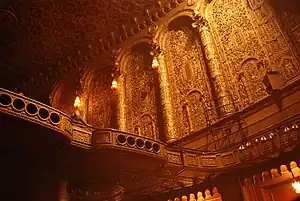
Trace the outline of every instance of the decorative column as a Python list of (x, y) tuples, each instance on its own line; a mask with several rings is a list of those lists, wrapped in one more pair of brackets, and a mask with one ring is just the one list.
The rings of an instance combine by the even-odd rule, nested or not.
[(118, 125), (118, 129), (122, 131), (126, 131), (126, 123), (125, 110), (126, 106), (125, 101), (125, 90), (124, 85), (125, 87), (124, 79), (124, 75), (120, 75), (119, 77), (118, 75), (117, 81), (119, 86), (117, 90), (116, 89), (117, 95), (116, 94), (117, 100), (117, 115)]
[(174, 127), (172, 111), (172, 105), (170, 93), (170, 87), (168, 79), (167, 71), (166, 66), (164, 60), (164, 56), (162, 51), (155, 40), (153, 40), (151, 46), (152, 47), (151, 54), (153, 57), (152, 68), (153, 68), (158, 71), (159, 77), (160, 92), (162, 104), (164, 129), (165, 134), (167, 141), (171, 142), (179, 138), (176, 134), (176, 131)]
[(114, 90), (114, 103), (116, 108), (116, 112), (117, 120), (116, 118), (117, 124), (117, 129), (121, 130), (122, 131), (126, 131), (126, 119), (125, 114), (126, 114), (125, 110), (126, 106), (125, 101), (126, 97), (125, 96), (125, 85), (124, 74), (121, 74), (120, 65), (120, 54), (121, 50), (122, 49), (118, 48), (112, 50), (112, 54), (114, 62), (114, 69), (112, 75), (113, 80), (112, 83), (111, 89)]
[(207, 21), (195, 11), (194, 18), (194, 22), (192, 25), (192, 27), (197, 29), (199, 33), (203, 47), (204, 51), (206, 57), (210, 75), (212, 79), (213, 87), (215, 91), (216, 103), (217, 107), (217, 111), (221, 117), (234, 112), (234, 108), (232, 100), (226, 88), (226, 84), (224, 76), (221, 69), (220, 62), (218, 54), (216, 50), (216, 46)]

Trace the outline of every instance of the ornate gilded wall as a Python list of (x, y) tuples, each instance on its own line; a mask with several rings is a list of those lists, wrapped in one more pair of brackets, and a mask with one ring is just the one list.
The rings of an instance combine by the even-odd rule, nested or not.
[(111, 85), (112, 79), (111, 75), (108, 73), (104, 73), (100, 71), (94, 73), (90, 81), (87, 91), (87, 122), (92, 125), (96, 127), (107, 128), (112, 128), (114, 124), (113, 119), (113, 112), (115, 112), (114, 107), (114, 93), (111, 89)]
[[(268, 95), (262, 82), (267, 71), (279, 71), (285, 83), (291, 82), (300, 72), (299, 62), (300, 48), (300, 12), (276, 0), (269, 3), (265, 0), (213, 0), (209, 1), (199, 0), (184, 2), (181, 7), (175, 8), (159, 20), (155, 22), (154, 31), (150, 34), (146, 31), (137, 34), (121, 45), (122, 53), (117, 63), (120, 61), (120, 75), (118, 75), (118, 91), (112, 91), (110, 87), (112, 79), (109, 75), (102, 72), (95, 72), (91, 74), (89, 84), (83, 90), (84, 109), (87, 122), (95, 126), (106, 127), (112, 127), (113, 118), (115, 113), (114, 98), (118, 98), (118, 107), (119, 129), (152, 138), (159, 139), (159, 121), (161, 112), (164, 117), (164, 129), (167, 134), (166, 139), (177, 139), (199, 130), (234, 111), (232, 108), (241, 110), (264, 98)], [(156, 71), (151, 68), (152, 57), (149, 53), (151, 49), (150, 41), (139, 43), (134, 39), (149, 38), (156, 39), (162, 51), (157, 57), (161, 67)], [(72, 92), (74, 97), (75, 91), (63, 89), (55, 103), (59, 105), (65, 104), (64, 96)], [(62, 106), (62, 110), (70, 113), (70, 106)], [(219, 109), (226, 104), (227, 108)]]
[(206, 6), (205, 16), (208, 21), (213, 32), (214, 37), (217, 42), (217, 47), (221, 52), (224, 65), (223, 66), (226, 78), (229, 84), (231, 93), (237, 102), (238, 107), (241, 109), (261, 99), (267, 95), (262, 82), (263, 78), (267, 70), (277, 70), (281, 72), (283, 78), (287, 80), (295, 76), (299, 66), (289, 40), (283, 33), (276, 18), (272, 7), (264, 2), (264, 0), (215, 0)]
[(207, 74), (207, 69), (202, 49), (201, 48), (201, 42), (197, 33), (191, 28), (189, 19), (183, 18), (178, 18), (170, 24), (168, 33), (167, 33), (163, 50), (165, 57), (167, 69), (167, 74), (170, 85), (170, 94), (172, 98), (172, 111), (175, 122), (175, 132), (181, 137), (186, 135), (190, 132), (199, 130), (207, 125), (207, 110), (212, 107), (212, 99), (211, 88), (209, 84), (209, 80)]
[(155, 71), (151, 68), (152, 58), (149, 53), (150, 53), (150, 47), (146, 44), (138, 44), (131, 50), (126, 59), (125, 65), (123, 69), (122, 75), (124, 78), (124, 86), (120, 86), (125, 88), (125, 102), (126, 107), (125, 111), (126, 125), (126, 130), (137, 134), (151, 138), (158, 138), (157, 109), (157, 105), (161, 104), (157, 102), (156, 92), (157, 88), (157, 75)]
[(90, 72), (87, 72), (87, 76), (83, 77), (79, 85), (78, 77), (76, 77), (72, 74), (68, 75), (65, 82), (58, 84), (50, 97), (52, 106), (70, 115), (74, 115), (74, 108), (73, 104), (76, 96), (80, 96), (80, 105), (79, 109), (81, 118), (89, 124), (96, 127), (105, 128), (113, 128), (116, 126), (115, 117), (116, 113), (114, 101), (115, 101), (115, 95), (111, 88), (112, 77), (110, 73), (100, 70), (95, 69)]
[(300, 2), (296, 0), (292, 0), (287, 3), (287, 2), (276, 0), (277, 1), (273, 1), (272, 6), (273, 6), (275, 10), (279, 20), (281, 21), (281, 25), (285, 30), (285, 31), (290, 38), (292, 42), (293, 48), (297, 51), (298, 55), (297, 55), (299, 59), (300, 51)]

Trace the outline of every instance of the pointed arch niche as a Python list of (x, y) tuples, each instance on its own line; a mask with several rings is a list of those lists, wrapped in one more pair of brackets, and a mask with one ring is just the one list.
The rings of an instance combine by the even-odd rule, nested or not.
[(266, 70), (263, 65), (263, 63), (256, 58), (252, 57), (250, 57), (246, 59), (241, 63), (240, 72), (238, 76), (238, 91), (240, 102), (240, 108), (243, 108), (254, 103), (263, 98), (267, 95), (265, 88), (263, 84), (263, 76), (260, 75), (266, 75)]
[(87, 71), (86, 71), (84, 76), (79, 78), (78, 76), (78, 72), (73, 72), (67, 75), (62, 83), (57, 84), (50, 97), (51, 106), (56, 108), (64, 112), (69, 115), (73, 115), (74, 111), (74, 101), (76, 96), (80, 96), (80, 109), (79, 107), (81, 118), (88, 124), (98, 128), (116, 128), (117, 124), (116, 115), (116, 98), (114, 93), (111, 89), (112, 77), (110, 71), (106, 69), (112, 69), (112, 66), (103, 66), (100, 68), (91, 68)]
[(170, 86), (170, 91), (172, 99), (172, 108), (174, 116), (174, 123), (176, 131), (181, 137), (186, 135), (192, 131), (197, 131), (206, 126), (207, 122), (206, 115), (207, 110), (210, 108), (210, 102), (213, 98), (212, 97), (210, 85), (207, 72), (207, 66), (205, 60), (200, 38), (198, 33), (191, 27), (192, 21), (189, 17), (182, 16), (175, 19), (169, 24), (168, 29), (164, 38), (163, 51), (165, 55), (165, 61), (167, 69), (167, 74)]
[(78, 79), (78, 78), (75, 73), (77, 72), (71, 72), (64, 80), (64, 81), (57, 84), (56, 85), (50, 96), (50, 105), (55, 108), (71, 116), (74, 112), (74, 106), (73, 106), (76, 95), (77, 85), (76, 79)]
[(126, 56), (124, 64), (122, 67), (122, 76), (124, 77), (125, 97), (124, 104), (126, 107), (125, 111), (126, 131), (154, 139), (159, 139), (158, 122), (158, 117), (157, 112), (159, 109), (160, 102), (159, 95), (159, 90), (157, 78), (157, 73), (151, 67), (152, 61), (152, 57), (150, 54), (150, 46), (147, 42), (142, 42), (135, 45), (131, 48)]
[(111, 74), (100, 69), (94, 70), (86, 80), (87, 84), (84, 89), (86, 95), (87, 113), (87, 123), (96, 127), (101, 128), (115, 128), (116, 123), (114, 118), (116, 113), (115, 108), (114, 99), (115, 101), (114, 93), (111, 89), (112, 78)]

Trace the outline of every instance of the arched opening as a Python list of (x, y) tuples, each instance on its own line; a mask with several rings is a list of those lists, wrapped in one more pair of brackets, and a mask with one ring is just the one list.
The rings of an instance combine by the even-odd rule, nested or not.
[(87, 123), (99, 128), (115, 128), (116, 125), (115, 114), (116, 113), (114, 105), (114, 92), (111, 88), (112, 78), (111, 74), (102, 70), (98, 70), (94, 72), (91, 77), (90, 82), (87, 91)]
[(70, 73), (70, 75), (62, 82), (58, 84), (57, 84), (52, 93), (50, 96), (50, 105), (55, 108), (69, 115), (72, 115), (74, 111), (73, 104), (74, 104), (74, 100), (76, 96), (77, 84), (76, 80), (78, 76), (74, 76), (74, 73)]
[(266, 71), (266, 70), (262, 62), (255, 58), (250, 57), (242, 62), (240, 74), (238, 76), (238, 84), (240, 100), (239, 104), (240, 108), (242, 108), (246, 107), (255, 102), (263, 98), (267, 95), (262, 81), (263, 77), (262, 75), (265, 75)]
[[(174, 118), (176, 122), (176, 130), (182, 137), (192, 130), (195, 131), (199, 130), (206, 125), (204, 109), (205, 105), (202, 103), (212, 101), (212, 96), (209, 78), (208, 77), (207, 66), (200, 38), (198, 32), (191, 27), (192, 21), (191, 17), (183, 16), (175, 19), (169, 24), (164, 43), (164, 48), (168, 79), (170, 84), (170, 88)], [(201, 101), (196, 98), (195, 102), (191, 101), (195, 94), (190, 94), (191, 96), (187, 98), (187, 94), (191, 91), (201, 91)]]
[[(126, 123), (127, 131), (140, 134), (144, 136), (153, 138), (157, 138), (159, 134), (158, 130), (160, 126), (158, 124), (158, 118), (160, 118), (160, 102), (157, 72), (151, 68), (152, 60), (153, 59), (150, 53), (151, 48), (149, 44), (145, 42), (141, 42), (132, 47), (124, 63), (125, 66), (123, 67), (122, 76), (124, 76), (125, 93), (126, 117)], [(144, 114), (146, 114), (152, 118), (145, 118)]]

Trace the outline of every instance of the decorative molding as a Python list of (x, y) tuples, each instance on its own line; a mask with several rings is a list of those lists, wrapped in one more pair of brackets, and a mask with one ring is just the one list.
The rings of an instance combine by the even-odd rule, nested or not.
[(181, 157), (179, 153), (169, 152), (167, 152), (167, 156), (168, 160), (169, 163), (174, 164), (180, 165), (182, 164), (181, 159)]
[(200, 160), (203, 167), (216, 167), (218, 166), (217, 159), (216, 157), (211, 157), (203, 156), (199, 158), (201, 159)]

